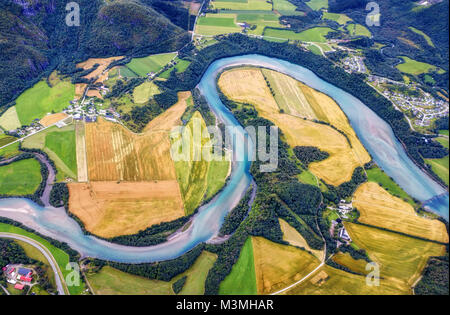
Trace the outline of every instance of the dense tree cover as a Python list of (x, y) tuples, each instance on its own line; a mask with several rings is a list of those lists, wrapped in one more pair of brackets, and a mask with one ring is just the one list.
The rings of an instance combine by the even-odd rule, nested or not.
[(414, 289), (414, 293), (418, 295), (449, 295), (449, 256), (447, 252), (446, 256), (438, 257), (430, 257), (427, 265), (423, 273), (422, 277)]
[(186, 30), (192, 30), (195, 22), (195, 15), (190, 15), (189, 9), (185, 7), (183, 1), (173, 0), (140, 0), (144, 3), (148, 4), (158, 12), (162, 14), (166, 17), (176, 25)]
[(184, 272), (190, 268), (201, 254), (205, 246), (201, 244), (179, 257), (171, 260), (161, 262), (137, 264), (127, 264), (101, 260), (97, 259), (93, 260), (93, 264), (99, 267), (102, 267), (108, 265), (119, 270), (132, 274), (152, 279), (165, 281), (169, 281), (177, 275)]
[(172, 284), (172, 288), (175, 294), (179, 294), (183, 288), (186, 282), (187, 278), (187, 276), (184, 276)]
[(438, 132), (440, 131), (438, 130), (449, 130), (449, 118), (447, 115), (446, 117), (442, 117), (436, 120), (435, 123), (435, 131)]
[(278, 195), (283, 202), (295, 213), (299, 215), (304, 214), (316, 214), (319, 205), (321, 201), (321, 193), (320, 189), (316, 187), (311, 185), (303, 184), (295, 180), (290, 181), (281, 183), (275, 189)]
[(249, 188), (243, 198), (240, 200), (239, 204), (226, 215), (224, 222), (220, 230), (220, 236), (228, 235), (232, 234), (238, 227), (244, 219), (248, 212), (251, 207), (251, 203), (250, 203), (252, 195), (253, 189)]
[(374, 41), (371, 39), (365, 36), (363, 36), (356, 39), (345, 42), (339, 43), (339, 45), (355, 49), (362, 49), (371, 47), (374, 45)]
[(328, 9), (331, 12), (340, 12), (344, 10), (351, 9), (365, 8), (366, 4), (370, 1), (366, 0), (329, 0), (328, 3), (329, 6)]
[[(66, 74), (76, 73), (75, 63), (94, 57), (104, 57), (126, 55), (144, 56), (150, 54), (177, 50), (189, 42), (190, 36), (186, 31), (172, 23), (166, 16), (174, 17), (181, 9), (174, 5), (163, 9), (160, 4), (162, 1), (144, 3), (130, 0), (109, 1), (95, 0), (77, 0), (80, 7), (80, 26), (76, 27), (66, 25), (66, 4), (72, 1), (35, 0), (31, 2), (5, 0), (0, 2), (0, 35), (4, 40), (0, 44), (0, 107), (5, 106), (27, 88), (38, 81), (40, 77), (49, 75), (55, 68)], [(178, 24), (185, 23), (177, 20)], [(152, 8), (153, 3), (157, 9)]]
[(393, 58), (386, 58), (379, 50), (371, 49), (364, 49), (365, 60), (364, 61), (365, 64), (370, 71), (373, 74), (389, 78), (390, 79), (398, 81), (402, 81), (402, 75), (399, 70), (394, 66), (399, 63), (399, 59)]
[(307, 167), (311, 162), (320, 161), (327, 159), (329, 157), (329, 153), (324, 151), (321, 151), (319, 148), (310, 146), (298, 146), (294, 148), (294, 152), (297, 158)]
[(69, 191), (66, 183), (54, 183), (52, 187), (50, 194), (49, 201), (52, 206), (57, 208), (62, 206), (68, 209), (69, 195)]
[(10, 239), (6, 239), (0, 238), (0, 268), (1, 268), (9, 264), (32, 264), (36, 262), (29, 258), (26, 254), (22, 247), (12, 240)]
[(138, 234), (118, 236), (113, 238), (107, 239), (108, 241), (119, 244), (129, 246), (137, 246), (141, 247), (155, 245), (167, 241), (168, 236), (173, 233), (177, 230), (181, 228), (191, 219), (192, 215), (190, 216), (185, 216), (170, 222), (164, 222), (150, 227), (137, 233)]

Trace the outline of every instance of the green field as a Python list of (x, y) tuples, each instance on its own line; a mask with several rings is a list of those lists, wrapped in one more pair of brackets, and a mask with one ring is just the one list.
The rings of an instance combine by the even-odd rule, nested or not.
[(271, 11), (272, 9), (272, 5), (265, 0), (248, 0), (244, 1), (240, 0), (227, 0), (225, 1), (211, 1), (213, 8), (221, 9), (242, 10), (264, 10)]
[(2, 147), (8, 144), (17, 140), (17, 138), (3, 134), (0, 134), (0, 147)]
[(309, 45), (308, 47), (307, 45), (307, 49), (311, 51), (313, 53), (317, 55), (322, 56), (322, 52), (321, 51), (317, 46), (313, 45)]
[[(164, 54), (152, 55), (142, 58), (134, 58), (125, 66), (140, 76), (145, 77), (147, 73), (154, 72), (158, 72), (173, 59), (174, 59), (177, 53), (168, 53)], [(122, 72), (121, 73), (122, 76), (126, 76)]]
[(449, 147), (449, 139), (445, 137), (439, 137), (441, 138), (436, 138), (436, 142), (437, 141), (446, 148), (448, 149)]
[(323, 19), (326, 19), (334, 21), (342, 25), (346, 24), (348, 22), (353, 20), (351, 19), (344, 14), (333, 13), (323, 12)]
[(449, 136), (449, 130), (441, 130), (440, 129), (439, 134)]
[(142, 104), (148, 102), (150, 98), (151, 98), (155, 95), (161, 93), (157, 85), (153, 82), (152, 82), (147, 81), (142, 84), (136, 87), (133, 92), (133, 96), (134, 102), (138, 104)]
[(326, 27), (316, 27), (304, 31), (299, 33), (290, 30), (270, 29), (272, 28), (265, 29), (264, 36), (274, 37), (279, 38), (293, 40), (297, 40), (309, 42), (326, 42), (326, 38), (324, 36), (329, 33), (333, 29)]
[(119, 68), (118, 66), (120, 76), (126, 78), (137, 78), (138, 76), (139, 75), (135, 73), (127, 67), (125, 66), (120, 66)]
[(445, 182), (448, 187), (449, 183), (449, 154), (445, 157), (440, 159), (425, 159), (426, 163), (430, 165), (432, 168), (433, 172), (434, 172)]
[[(181, 141), (184, 143), (183, 147), (190, 148), (190, 152), (186, 152), (183, 159), (175, 162), (175, 168), (179, 185), (183, 199), (186, 216), (193, 213), (203, 200), (213, 196), (219, 190), (224, 186), (229, 166), (229, 161), (209, 161), (204, 158), (203, 151), (210, 152), (206, 147), (209, 143), (209, 139), (202, 137), (201, 143), (194, 143), (193, 139), (194, 125), (197, 122), (201, 124), (201, 132), (203, 133), (206, 129), (206, 125), (199, 111), (195, 112), (184, 129), (182, 136), (177, 134), (171, 141)], [(201, 147), (198, 158), (194, 157), (194, 147)], [(181, 147), (179, 152), (181, 153)]]
[[(49, 251), (52, 255), (56, 261), (64, 277), (66, 277), (71, 271), (67, 271), (66, 267), (70, 260), (68, 254), (62, 250), (52, 245), (46, 240), (30, 232), (24, 230), (18, 227), (3, 223), (0, 223), (0, 232), (7, 233), (11, 233), (21, 235), (32, 239), (39, 243)], [(83, 282), (80, 286), (72, 286), (68, 287), (69, 291), (71, 295), (75, 295), (82, 294), (85, 289)]]
[(0, 194), (16, 196), (19, 195), (24, 195), (33, 194), (39, 186), (42, 180), (40, 169), (40, 163), (34, 159), (24, 159), (5, 166), (0, 166)]
[(303, 170), (302, 172), (298, 177), (300, 181), (301, 182), (305, 184), (314, 185), (312, 186), (317, 186), (317, 180), (315, 176), (309, 171), (307, 170)]
[(420, 30), (417, 29), (413, 27), (409, 27), (410, 30), (424, 37), (424, 38), (428, 44), (429, 46), (434, 47), (435, 47), (430, 37), (426, 34)]
[(328, 9), (328, 0), (310, 0), (309, 2), (305, 2), (310, 8), (314, 10), (318, 10), (322, 8)]
[(257, 291), (256, 276), (254, 264), (253, 247), (251, 238), (249, 237), (242, 248), (239, 258), (235, 265), (232, 268), (231, 272), (224, 280), (220, 285), (219, 294), (224, 295), (256, 295)]
[(20, 127), (21, 127), (21, 123), (19, 120), (15, 106), (13, 106), (9, 108), (0, 116), (0, 126), (7, 131), (16, 129)]
[(205, 35), (214, 35), (232, 33), (241, 31), (241, 27), (238, 26), (235, 22), (236, 18), (236, 14), (212, 14), (208, 13), (207, 15), (199, 18), (196, 27), (195, 33)]
[(175, 68), (177, 73), (181, 73), (185, 71), (190, 64), (191, 62), (187, 60), (181, 59), (176, 58), (176, 60), (174, 60), (178, 63), (173, 67), (165, 71), (158, 76), (161, 78), (168, 79), (171, 73)]
[(393, 195), (398, 197), (408, 202), (413, 205), (415, 204), (411, 197), (396, 183), (385, 173), (378, 167), (374, 167), (374, 168), (367, 170), (368, 181), (375, 182), (377, 183)]
[(96, 294), (105, 295), (173, 295), (172, 284), (181, 278), (187, 276), (186, 282), (182, 290), (179, 295), (200, 295), (204, 294), (204, 286), (208, 272), (211, 268), (217, 258), (216, 255), (207, 252), (203, 252), (190, 269), (175, 277), (169, 282), (148, 279), (123, 272), (108, 266), (103, 267), (99, 272), (94, 274), (90, 273), (87, 274), (88, 280)]
[(20, 154), (19, 147), (19, 142), (16, 142), (16, 143), (9, 145), (2, 149), (0, 149), (0, 157), (7, 158)]
[(35, 119), (40, 119), (49, 113), (62, 111), (65, 108), (70, 105), (69, 102), (74, 99), (75, 93), (75, 87), (69, 80), (59, 81), (51, 88), (44, 79), (23, 93), (17, 98), (15, 106), (19, 120), (22, 125), (29, 125)]
[(55, 126), (49, 128), (26, 139), (23, 143), (24, 148), (32, 148), (41, 149), (49, 155), (50, 159), (54, 161), (58, 171), (57, 178), (60, 181), (65, 179), (65, 177), (77, 178), (76, 146), (75, 137), (75, 125), (70, 125), (62, 128), (59, 128)]
[(348, 24), (346, 27), (346, 28), (349, 32), (351, 36), (362, 36), (371, 37), (371, 33), (365, 26), (358, 24)]
[(430, 64), (422, 62), (417, 61), (409, 58), (405, 56), (400, 57), (404, 60), (404, 63), (400, 64), (395, 67), (402, 72), (410, 74), (417, 75), (424, 73), (426, 73), (432, 70), (437, 69), (436, 67)]

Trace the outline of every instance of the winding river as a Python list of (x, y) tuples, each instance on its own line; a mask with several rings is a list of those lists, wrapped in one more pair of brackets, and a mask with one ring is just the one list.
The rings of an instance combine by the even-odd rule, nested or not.
[(439, 214), (448, 220), (449, 206), (449, 193), (430, 178), (413, 163), (406, 154), (402, 146), (396, 139), (390, 126), (360, 101), (351, 95), (319, 78), (312, 72), (300, 66), (284, 61), (259, 55), (246, 55), (217, 60), (208, 68), (199, 84), (199, 88), (205, 97), (214, 113), (228, 126), (235, 126), (239, 128), (233, 143), (235, 160), (230, 178), (223, 190), (205, 206), (201, 207), (187, 230), (176, 235), (163, 244), (149, 247), (133, 247), (114, 244), (84, 234), (78, 224), (65, 213), (64, 209), (48, 207), (44, 208), (26, 199), (0, 199), (0, 216), (10, 218), (38, 231), (42, 234), (66, 243), (85, 256), (127, 263), (136, 263), (160, 261), (176, 258), (198, 245), (216, 237), (226, 214), (239, 202), (252, 180), (249, 172), (250, 164), (242, 145), (236, 145), (249, 138), (234, 117), (225, 107), (219, 98), (215, 84), (216, 75), (225, 68), (241, 65), (250, 65), (266, 67), (286, 74), (330, 96), (336, 100), (348, 117), (359, 138), (373, 157), (376, 163), (408, 193), (425, 204), (429, 209)]

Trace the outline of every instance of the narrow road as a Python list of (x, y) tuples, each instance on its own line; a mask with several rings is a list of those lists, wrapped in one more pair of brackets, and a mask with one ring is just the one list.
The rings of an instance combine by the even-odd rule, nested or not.
[(55, 275), (55, 280), (57, 288), (59, 295), (65, 295), (66, 293), (64, 287), (62, 277), (63, 279), (62, 273), (56, 261), (50, 252), (40, 244), (33, 240), (27, 237), (19, 235), (7, 233), (0, 233), (0, 238), (5, 238), (18, 240), (22, 241), (31, 245), (40, 251), (48, 261)]
[(4, 291), (6, 295), (10, 295), (9, 290), (8, 292), (6, 288), (5, 288), (1, 285), (0, 284), (0, 288)]

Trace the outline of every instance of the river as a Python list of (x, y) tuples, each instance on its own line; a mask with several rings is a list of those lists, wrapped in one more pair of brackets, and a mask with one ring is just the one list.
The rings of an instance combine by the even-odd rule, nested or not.
[(348, 117), (359, 138), (373, 157), (375, 162), (407, 192), (412, 196), (424, 202), (433, 211), (441, 215), (448, 220), (448, 208), (449, 197), (448, 192), (429, 177), (411, 161), (394, 135), (391, 127), (360, 101), (351, 95), (319, 78), (312, 72), (300, 66), (284, 61), (259, 55), (246, 55), (217, 60), (209, 66), (198, 86), (216, 115), (225, 125), (238, 127), (238, 131), (234, 139), (233, 150), (235, 160), (230, 178), (223, 190), (206, 205), (201, 207), (187, 230), (178, 234), (165, 243), (149, 247), (132, 247), (113, 244), (83, 233), (79, 225), (60, 208), (41, 207), (26, 199), (0, 199), (0, 216), (15, 220), (47, 236), (69, 244), (83, 256), (128, 263), (138, 263), (160, 261), (176, 258), (198, 245), (217, 236), (225, 216), (242, 198), (251, 182), (250, 163), (241, 143), (248, 138), (245, 132), (235, 118), (220, 100), (215, 86), (217, 74), (225, 68), (241, 65), (263, 66), (286, 74), (332, 97), (341, 107)]

